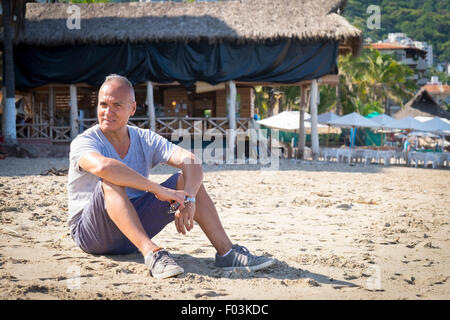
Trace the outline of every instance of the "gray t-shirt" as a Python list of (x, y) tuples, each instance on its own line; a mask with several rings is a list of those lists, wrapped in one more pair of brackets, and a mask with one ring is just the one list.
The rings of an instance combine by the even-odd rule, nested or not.
[[(88, 202), (93, 191), (100, 178), (82, 169), (79, 165), (79, 161), (82, 156), (89, 153), (94, 152), (98, 153), (106, 157), (115, 159), (120, 161), (143, 176), (148, 178), (150, 169), (159, 164), (167, 162), (177, 147), (177, 146), (161, 136), (147, 129), (142, 129), (131, 126), (127, 126), (130, 138), (130, 144), (128, 152), (122, 160), (115, 149), (102, 132), (97, 124), (76, 137), (71, 143), (69, 158), (70, 162), (68, 176), (68, 200), (69, 218), (68, 220), (69, 226), (74, 218), (79, 215)], [(145, 191), (130, 188), (126, 188), (127, 195), (130, 199), (141, 196)]]

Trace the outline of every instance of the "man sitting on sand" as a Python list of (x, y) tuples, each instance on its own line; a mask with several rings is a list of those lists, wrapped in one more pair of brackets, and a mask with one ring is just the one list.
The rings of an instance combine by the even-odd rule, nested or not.
[[(153, 277), (164, 278), (175, 276), (185, 272), (171, 257), (167, 251), (153, 242), (152, 238), (162, 230), (169, 222), (174, 221), (177, 231), (184, 235), (194, 227), (196, 221), (216, 250), (215, 265), (226, 270), (238, 269), (255, 270), (266, 268), (274, 263), (274, 259), (261, 256), (252, 255), (245, 247), (232, 243), (223, 228), (215, 207), (202, 183), (203, 173), (200, 161), (190, 152), (173, 144), (154, 132), (127, 125), (128, 119), (137, 111), (133, 87), (127, 78), (117, 75), (109, 75), (99, 90), (97, 113), (99, 123), (81, 134), (72, 141), (70, 148), (70, 163), (68, 179), (69, 223), (72, 237), (77, 245), (85, 252), (93, 254), (128, 254), (138, 250), (143, 254), (145, 262)], [(166, 163), (181, 170), (161, 184), (156, 183), (148, 178), (150, 169), (160, 163)], [(175, 204), (179, 204), (179, 209), (172, 213)]]

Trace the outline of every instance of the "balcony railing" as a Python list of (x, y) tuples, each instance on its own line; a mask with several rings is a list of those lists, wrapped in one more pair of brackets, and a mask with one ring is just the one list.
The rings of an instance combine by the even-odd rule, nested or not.
[[(170, 138), (173, 133), (181, 129), (194, 135), (203, 134), (208, 130), (214, 129), (214, 131), (219, 132), (225, 135), (228, 128), (229, 130), (229, 121), (227, 117), (156, 117), (156, 132), (161, 135)], [(52, 126), (47, 123), (39, 123), (37, 124), (17, 124), (17, 138), (31, 140), (48, 140), (54, 142), (71, 142), (71, 126)], [(251, 118), (236, 118), (236, 135), (245, 134), (249, 129)], [(149, 117), (133, 117), (129, 119), (128, 124), (142, 128), (147, 130), (150, 126)], [(97, 118), (85, 118), (78, 120), (80, 133), (97, 124)]]
[[(214, 129), (222, 134), (226, 134), (226, 130), (229, 129), (229, 121), (227, 117), (157, 117), (155, 123), (156, 126), (155, 131), (162, 136), (169, 137), (175, 132), (181, 129), (193, 134), (203, 134), (210, 129)], [(127, 124), (139, 127), (147, 130), (150, 126), (149, 117), (132, 117)], [(249, 118), (236, 118), (236, 128), (237, 134), (246, 133), (249, 128), (251, 119)], [(81, 128), (87, 129), (95, 124), (97, 120), (94, 118), (87, 118), (79, 121), (80, 127)]]
[(27, 124), (17, 124), (16, 127), (17, 138), (27, 140), (45, 140), (55, 142), (66, 142), (71, 141), (70, 132), (70, 126), (51, 126), (47, 123), (30, 124), (26, 123)]

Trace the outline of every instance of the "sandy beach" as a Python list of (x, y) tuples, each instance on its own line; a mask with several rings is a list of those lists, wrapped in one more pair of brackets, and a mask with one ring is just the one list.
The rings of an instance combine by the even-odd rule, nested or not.
[[(271, 255), (277, 262), (268, 269), (251, 273), (218, 270), (214, 266), (215, 251), (197, 224), (186, 236), (177, 233), (174, 224), (169, 224), (155, 239), (158, 244), (170, 250), (176, 260), (185, 270), (185, 275), (163, 280), (151, 278), (140, 253), (116, 256), (95, 256), (84, 253), (71, 239), (67, 224), (67, 176), (39, 175), (51, 168), (68, 168), (68, 159), (49, 158), (29, 159), (8, 158), (0, 162), (0, 299), (450, 299), (450, 170), (414, 168), (397, 166), (329, 164), (308, 161), (282, 160), (278, 171), (261, 170), (259, 165), (204, 165), (204, 183), (217, 207), (225, 228), (234, 242), (245, 246), (255, 253)], [(161, 165), (152, 171), (152, 179), (162, 183), (175, 169)]]

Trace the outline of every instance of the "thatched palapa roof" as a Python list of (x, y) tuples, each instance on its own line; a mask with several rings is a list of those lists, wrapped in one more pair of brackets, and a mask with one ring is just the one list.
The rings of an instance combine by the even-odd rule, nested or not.
[(436, 116), (448, 119), (450, 120), (450, 112), (443, 109), (427, 91), (425, 87), (422, 87), (412, 99), (404, 106), (393, 116), (396, 119), (401, 119), (405, 117), (412, 116), (410, 117), (423, 116), (434, 117)]
[(303, 40), (314, 40), (325, 39), (340, 40), (341, 47), (344, 43), (352, 53), (358, 53), (361, 43), (361, 31), (351, 25), (341, 14), (347, 0), (234, 0), (228, 1), (187, 3), (183, 2), (116, 3), (104, 4), (77, 4), (81, 18), (80, 29), (69, 29), (66, 25), (67, 19), (74, 13), (69, 10), (70, 4), (49, 4), (27, 3), (25, 31), (14, 39), (15, 44), (23, 44), (43, 46), (58, 46), (70, 44), (111, 44), (129, 42), (133, 43), (167, 41), (186, 41), (207, 40), (211, 42), (228, 41), (244, 42), (283, 38), (297, 38)]

